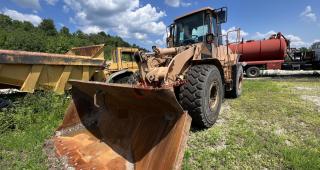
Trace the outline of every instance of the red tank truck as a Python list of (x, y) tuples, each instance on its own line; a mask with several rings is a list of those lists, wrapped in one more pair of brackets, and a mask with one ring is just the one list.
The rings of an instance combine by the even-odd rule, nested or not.
[(247, 77), (256, 77), (260, 75), (260, 70), (285, 70), (296, 69), (296, 70), (312, 68), (315, 64), (315, 55), (313, 51), (309, 52), (301, 52), (295, 49), (290, 49), (290, 41), (287, 39), (279, 32), (279, 33), (272, 35), (267, 39), (261, 40), (255, 40), (243, 41), (239, 43), (231, 44), (229, 46), (232, 51), (236, 51), (241, 55), (238, 61), (246, 63), (244, 70), (246, 73)]
[(287, 55), (287, 50), (289, 45), (289, 41), (280, 33), (277, 34), (273, 35), (268, 39), (264, 40), (255, 40), (243, 41), (237, 44), (230, 44), (230, 48), (234, 51), (238, 51), (238, 53), (242, 54), (239, 59), (240, 62), (245, 62), (246, 64), (244, 69), (248, 77), (255, 77), (259, 76), (260, 69), (281, 69)]

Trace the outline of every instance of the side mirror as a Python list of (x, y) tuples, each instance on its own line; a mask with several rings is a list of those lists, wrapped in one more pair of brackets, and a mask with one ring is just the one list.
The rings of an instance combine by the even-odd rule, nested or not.
[(217, 17), (217, 24), (219, 24), (226, 23), (227, 21), (227, 7), (221, 7), (223, 8), (215, 9), (214, 12), (216, 13)]
[(206, 43), (208, 44), (212, 44), (214, 41), (214, 34), (210, 33), (206, 35)]

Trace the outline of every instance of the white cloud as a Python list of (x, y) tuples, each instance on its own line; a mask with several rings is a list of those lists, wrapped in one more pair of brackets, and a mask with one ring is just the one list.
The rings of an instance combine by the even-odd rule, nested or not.
[(162, 39), (158, 39), (152, 44), (156, 44), (154, 45), (161, 47), (165, 47), (166, 45), (167, 33), (164, 33)]
[(70, 9), (65, 5), (63, 5), (63, 12), (68, 13)]
[(191, 6), (193, 4), (189, 2), (181, 2), (181, 6), (186, 7)]
[(320, 39), (315, 39), (313, 42), (313, 43), (320, 42)]
[(80, 29), (83, 31), (83, 32), (88, 34), (93, 33), (97, 33), (103, 31), (100, 27), (96, 26), (85, 26)]
[(59, 0), (46, 0), (46, 2), (50, 5), (54, 6)]
[(180, 0), (165, 0), (165, 3), (170, 6), (173, 7), (179, 7), (180, 5)]
[(154, 7), (148, 4), (142, 6), (138, 0), (133, 0), (129, 1), (125, 0), (116, 0), (118, 1), (110, 0), (64, 0), (65, 4), (63, 8), (67, 8), (74, 11), (75, 14), (70, 21), (76, 22), (79, 29), (86, 29), (82, 31), (88, 31), (106, 30), (107, 28), (115, 33), (119, 36), (125, 38), (130, 38), (145, 42), (150, 41), (149, 38), (152, 37), (156, 37), (162, 35), (165, 31), (166, 27), (164, 22), (160, 19), (166, 15), (164, 11), (159, 11)]
[(133, 37), (139, 40), (146, 40), (148, 36), (147, 35), (147, 34), (137, 32), (133, 34)]
[[(233, 43), (237, 41), (237, 32), (233, 31), (237, 29), (236, 27), (232, 27), (226, 30), (224, 29), (222, 29), (222, 35), (226, 35), (229, 31), (228, 39), (230, 43)], [(240, 30), (240, 42), (241, 40), (241, 39), (246, 37), (250, 34), (249, 33), (244, 31), (245, 30)], [(230, 32), (231, 30), (233, 32)], [(224, 39), (225, 41), (225, 38)]]
[(301, 17), (306, 20), (309, 21), (315, 22), (317, 21), (317, 17), (315, 13), (313, 11), (310, 5), (306, 7), (304, 11), (300, 14), (300, 18)]
[(14, 10), (6, 9), (6, 8), (1, 11), (0, 12), (1, 13), (5, 15), (7, 15), (11, 17), (12, 19), (22, 21), (28, 21), (32, 23), (32, 24), (36, 26), (40, 24), (42, 20), (39, 16), (32, 14), (24, 14)]
[(10, 0), (20, 6), (25, 8), (40, 9), (41, 7), (39, 1), (40, 0)]
[(306, 47), (310, 46), (312, 44), (310, 43), (305, 42), (298, 36), (294, 36), (296, 35), (288, 34), (290, 35), (285, 35), (286, 38), (290, 40), (290, 46), (295, 48)]
[[(303, 39), (298, 36), (291, 34), (287, 34), (289, 35), (284, 35), (289, 41), (290, 39), (290, 46), (294, 48), (307, 47), (311, 45), (311, 43), (306, 42), (302, 40)], [(278, 33), (273, 30), (271, 30), (265, 33), (256, 32), (254, 36), (250, 37), (255, 40), (268, 39), (271, 35), (276, 34)]]
[(178, 7), (182, 6), (183, 7), (187, 7), (192, 5), (192, 3), (188, 2), (184, 2), (181, 0), (165, 0), (165, 3), (170, 6), (173, 7)]
[(271, 30), (265, 33), (257, 32), (256, 31), (255, 35), (252, 36), (252, 39), (260, 40), (261, 39), (266, 39), (270, 37), (271, 35), (276, 34), (278, 33), (273, 30)]

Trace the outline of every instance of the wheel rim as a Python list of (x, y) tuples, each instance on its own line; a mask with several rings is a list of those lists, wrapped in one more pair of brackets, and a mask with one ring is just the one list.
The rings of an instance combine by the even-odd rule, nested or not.
[(219, 88), (217, 83), (215, 82), (213, 82), (210, 88), (209, 104), (209, 107), (211, 112), (215, 112), (216, 105), (218, 104), (218, 99), (219, 93), (218, 95)]
[(250, 74), (252, 75), (256, 75), (256, 70), (250, 70)]

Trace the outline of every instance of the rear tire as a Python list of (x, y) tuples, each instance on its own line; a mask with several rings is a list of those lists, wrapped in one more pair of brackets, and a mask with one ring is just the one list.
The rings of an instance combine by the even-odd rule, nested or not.
[(250, 78), (258, 77), (260, 74), (260, 69), (259, 68), (255, 66), (252, 66), (246, 69), (246, 76)]
[(125, 72), (125, 73), (118, 75), (115, 77), (111, 79), (113, 80), (109, 81), (110, 83), (125, 84), (136, 84), (136, 81), (134, 73), (129, 72)]
[(243, 67), (240, 65), (238, 64), (233, 66), (234, 69), (233, 74), (232, 76), (233, 80), (232, 90), (226, 92), (226, 96), (230, 98), (237, 98), (241, 96), (242, 92), (243, 75)]
[(222, 84), (222, 80), (220, 72), (216, 66), (212, 65), (196, 65), (191, 67), (188, 71), (186, 75), (186, 80), (187, 82), (180, 87), (179, 101), (184, 110), (187, 110), (192, 118), (192, 123), (197, 126), (203, 128), (208, 128), (212, 126), (216, 121), (218, 117), (223, 99), (224, 95), (224, 89)]

